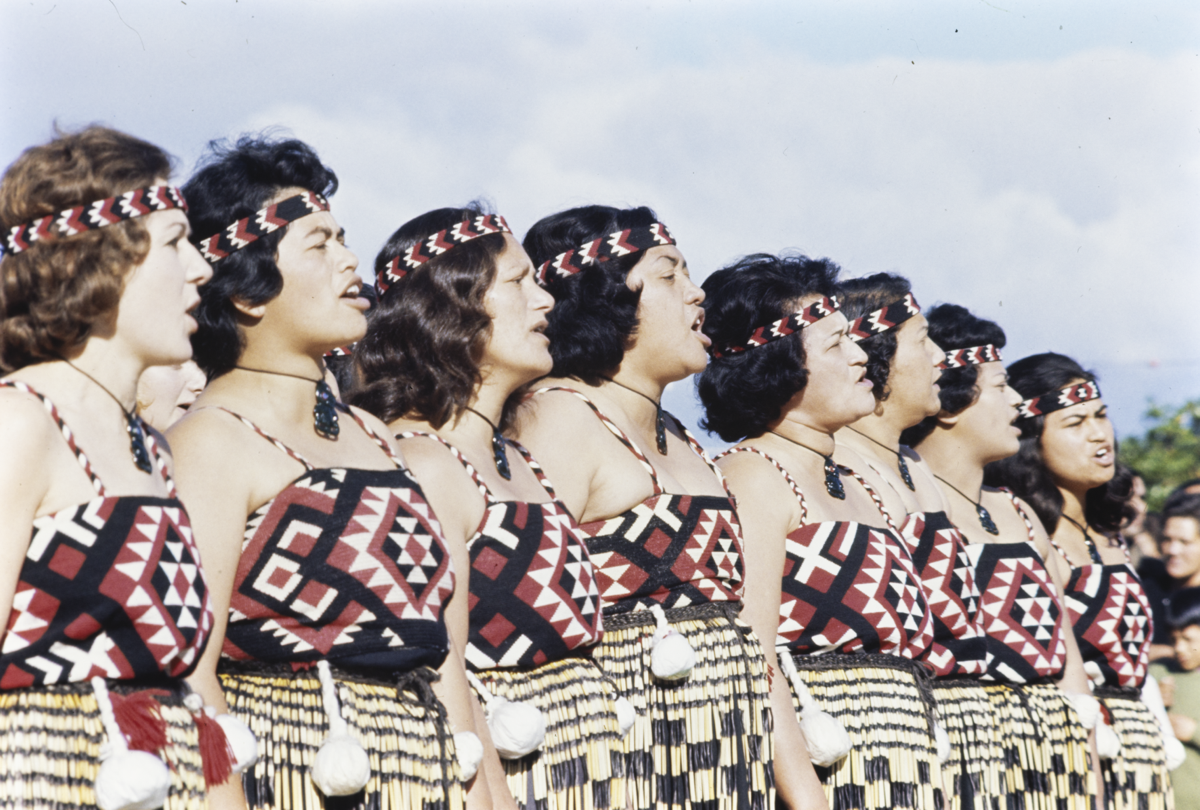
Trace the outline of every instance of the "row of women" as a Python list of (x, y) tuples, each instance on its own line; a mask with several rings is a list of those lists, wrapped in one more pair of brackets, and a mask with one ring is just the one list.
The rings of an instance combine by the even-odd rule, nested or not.
[[(651, 209), (583, 206), (542, 218), (518, 242), (504, 218), (476, 204), (430, 211), (401, 225), (376, 255), (374, 303), (329, 202), (338, 178), (304, 142), (255, 137), (214, 145), (182, 189), (170, 185), (171, 160), (155, 145), (97, 126), (25, 151), (0, 181), (0, 368), (0, 808), (515, 808), (526, 810), (771, 810), (775, 808), (1171, 808), (1168, 754), (1147, 675), (1150, 611), (1119, 535), (1129, 489), (1095, 377), (1064, 355), (1041, 354), (1004, 366), (1002, 327), (951, 303), (922, 312), (906, 279), (887, 274), (843, 280), (832, 261), (754, 253), (694, 284), (679, 244)], [(144, 370), (195, 358), (208, 386), (165, 438), (135, 413), (137, 383)], [(666, 385), (696, 375), (706, 428), (735, 444), (715, 461), (660, 403)]]

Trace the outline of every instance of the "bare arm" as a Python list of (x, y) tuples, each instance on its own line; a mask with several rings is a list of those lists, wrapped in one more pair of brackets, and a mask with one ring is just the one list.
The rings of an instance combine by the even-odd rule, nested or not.
[(800, 512), (794, 496), (775, 470), (764, 461), (747, 453), (740, 453), (722, 460), (720, 466), (737, 499), (739, 521), (743, 530), (745, 569), (745, 595), (742, 616), (751, 626), (762, 643), (766, 662), (773, 672), (770, 691), (774, 725), (775, 770), (779, 802), (792, 810), (828, 807), (826, 796), (808, 757), (806, 741), (800, 728), (789, 685), (778, 662), (775, 643), (778, 632), (781, 586), (786, 555), (785, 538), (790, 529), (800, 524)]
[(595, 428), (607, 431), (586, 405), (572, 394), (559, 391), (534, 396), (521, 407), (517, 424), (518, 438), (539, 462), (554, 485), (558, 497), (578, 521), (584, 522), (601, 456), (591, 444)]

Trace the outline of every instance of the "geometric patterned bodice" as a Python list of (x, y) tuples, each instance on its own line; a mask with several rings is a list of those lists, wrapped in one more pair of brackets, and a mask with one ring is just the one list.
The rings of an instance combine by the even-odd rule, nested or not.
[(910, 513), (901, 527), (901, 534), (906, 542), (928, 602), (933, 622), (933, 644), (925, 660), (932, 666), (936, 677), (968, 677), (980, 675), (986, 670), (986, 639), (978, 628), (977, 619), (981, 594), (975, 582), (974, 570), (961, 533), (950, 521), (944, 511)]
[(141, 424), (148, 447), (168, 490), (168, 497), (109, 495), (53, 404), (24, 383), (0, 381), (0, 386), (18, 389), (39, 398), (96, 489), (97, 498), (36, 519), (32, 525), (32, 538), (20, 572), (0, 651), (0, 689), (85, 681), (95, 676), (121, 680), (166, 676), (176, 678), (190, 675), (203, 651), (213, 625), (212, 607), (188, 519), (151, 431)]
[[(572, 388), (543, 388), (534, 393), (557, 390), (573, 394), (588, 405), (604, 425), (637, 459), (652, 479), (653, 494), (641, 503), (611, 518), (580, 524), (580, 529), (588, 536), (587, 545), (606, 616), (649, 608), (652, 603), (668, 609), (712, 602), (739, 602), (742, 597), (744, 575), (741, 530), (731, 493), (724, 496), (671, 494), (664, 491), (653, 466), (634, 442), (583, 394)], [(675, 419), (692, 450), (706, 462), (724, 486), (724, 478), (692, 435)]]
[(927, 601), (907, 546), (871, 486), (849, 468), (839, 465), (840, 472), (854, 477), (872, 496), (889, 528), (882, 528), (851, 521), (825, 521), (807, 524), (807, 509), (799, 484), (776, 459), (756, 447), (736, 447), (727, 452), (752, 452), (772, 464), (790, 486), (801, 508), (800, 525), (786, 536), (778, 637), (775, 644), (798, 654), (847, 653), (882, 653), (921, 661), (929, 655), (933, 641), (933, 626)]
[[(1090, 564), (1072, 567), (1064, 592), (1068, 611), (1085, 667), (1091, 676), (1097, 671), (1102, 675), (1104, 685), (1111, 686), (1141, 688), (1146, 678), (1153, 626), (1149, 602), (1139, 578), (1128, 561), (1120, 564)], [(1051, 537), (1052, 543), (1069, 566), (1069, 558)]]
[(326, 660), (343, 667), (390, 671), (441, 666), (449, 647), (442, 609), (454, 591), (454, 570), (440, 527), (418, 485), (384, 441), (351, 412), (358, 425), (375, 440), (397, 467), (385, 470), (337, 468), (320, 469), (240, 415), (232, 414), (301, 464), (307, 471), (249, 516), (230, 603), (230, 613), (222, 654), (233, 659), (300, 665)]
[(531, 668), (565, 658), (574, 650), (597, 643), (602, 635), (602, 610), (593, 568), (585, 546), (587, 537), (558, 498), (540, 466), (522, 445), (512, 440), (504, 440), (522, 455), (550, 497), (547, 502), (499, 501), (464, 455), (442, 437), (427, 432), (405, 432), (397, 438), (427, 437), (444, 445), (461, 463), (485, 500), (485, 512), (476, 531), (466, 544), (471, 567), (469, 582), (469, 631), (465, 654), (467, 665), (476, 671), (497, 668)]
[(975, 578), (981, 593), (981, 604), (977, 619), (987, 642), (987, 670), (981, 680), (1013, 684), (1031, 683), (1059, 678), (1066, 664), (1066, 646), (1060, 628), (1061, 609), (1055, 586), (1036, 547), (1036, 536), (1031, 522), (1009, 490), (1001, 490), (1012, 499), (1013, 505), (1026, 523), (1029, 539), (1021, 542), (987, 543), (968, 543), (967, 550), (975, 569)]

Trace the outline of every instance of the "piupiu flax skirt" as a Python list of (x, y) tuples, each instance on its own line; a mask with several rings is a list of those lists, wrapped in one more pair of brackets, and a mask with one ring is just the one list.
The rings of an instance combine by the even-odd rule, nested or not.
[(528, 670), (495, 669), (476, 672), (477, 676), (494, 695), (513, 701), (525, 701), (537, 707), (546, 719), (546, 738), (541, 750), (517, 760), (502, 760), (509, 786), (519, 808), (535, 807), (539, 810), (605, 810), (624, 807), (623, 749), (614, 704), (618, 696), (615, 685), (606, 679), (600, 668), (588, 658), (572, 657)]
[(1005, 764), (989, 699), (982, 683), (971, 679), (935, 680), (931, 683), (939, 720), (946, 731), (951, 744), (951, 757), (941, 768), (947, 807), (951, 810), (1006, 810)]
[[(831, 810), (883, 810), (891, 808), (918, 808), (922, 810), (941, 810), (944, 801), (940, 770), (931, 723), (931, 696), (923, 694), (916, 663), (897, 656), (877, 654), (833, 654), (792, 656), (797, 668), (817, 706), (841, 722), (852, 742), (850, 754), (832, 766), (814, 768), (825, 789)], [(800, 703), (793, 692), (794, 706), (799, 713)]]
[[(89, 683), (0, 691), (0, 807), (27, 810), (61, 810), (96, 807), (94, 783), (100, 768), (100, 749), (107, 741), (96, 698)], [(159, 698), (160, 714), (166, 723), (168, 746), (158, 753), (171, 772), (171, 785), (164, 810), (201, 810), (208, 807), (197, 730), (191, 713), (182, 704), (180, 697), (166, 696)], [(112, 691), (124, 694), (128, 692), (119, 682), (108, 682)]]
[(464, 801), (452, 736), (445, 714), (428, 685), (436, 676), (430, 670), (419, 670), (402, 677), (400, 686), (332, 669), (341, 712), (351, 734), (360, 741), (370, 760), (371, 777), (364, 791), (347, 797), (323, 797), (313, 782), (309, 772), (317, 752), (330, 729), (315, 668), (300, 673), (232, 671), (223, 663), (219, 673), (230, 713), (248, 725), (259, 739), (259, 763), (242, 776), (249, 808), (260, 810), (461, 810)]
[(1105, 806), (1114, 810), (1169, 810), (1175, 806), (1169, 773), (1166, 766), (1160, 727), (1149, 707), (1141, 701), (1139, 689), (1102, 688), (1096, 689), (1095, 694), (1110, 712), (1113, 728), (1121, 742), (1122, 747), (1119, 756), (1111, 760), (1101, 759), (1101, 765), (1105, 786)]
[(594, 649), (594, 658), (638, 712), (637, 720), (624, 740), (623, 750), (630, 810), (671, 807), (708, 810), (773, 810), (775, 798), (771, 710), (765, 662), (759, 641), (750, 628), (736, 616), (737, 604), (708, 603), (665, 611), (672, 628), (686, 637), (696, 652), (697, 663), (687, 679), (670, 683), (656, 679), (649, 668), (654, 621), (648, 610), (606, 616), (604, 638)]
[(995, 715), (999, 738), (1006, 764), (1006, 780), (1010, 806), (1033, 810), (1088, 810), (1094, 804), (1095, 796), (1087, 734), (1064, 693), (1055, 684), (1006, 685), (988, 683), (985, 688)]

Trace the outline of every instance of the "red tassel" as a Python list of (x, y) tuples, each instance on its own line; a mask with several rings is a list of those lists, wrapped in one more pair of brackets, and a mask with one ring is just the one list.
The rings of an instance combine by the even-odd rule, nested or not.
[(222, 726), (202, 709), (194, 715), (199, 737), (199, 747), (203, 765), (203, 770), (207, 787), (211, 789), (226, 782), (232, 774), (235, 761), (235, 755)]
[(773, 681), (775, 674), (774, 667), (768, 664), (767, 669), (768, 690), (773, 689)]
[(154, 696), (168, 694), (159, 690), (145, 690), (131, 693), (123, 696), (114, 691), (109, 692), (116, 722), (127, 739), (129, 749), (139, 751), (154, 753), (167, 746), (166, 723), (161, 716), (159, 703)]
[(1110, 710), (1102, 701), (1098, 701), (1100, 705), (1103, 722), (1111, 726), (1113, 725), (1113, 717)]

